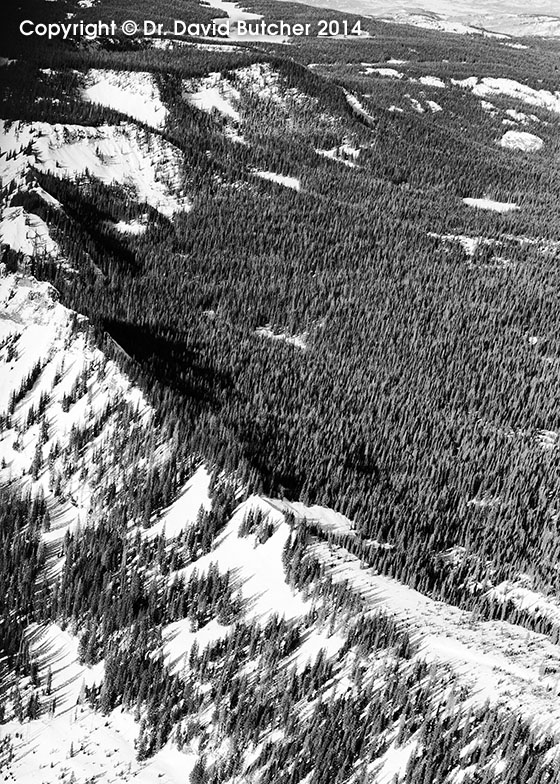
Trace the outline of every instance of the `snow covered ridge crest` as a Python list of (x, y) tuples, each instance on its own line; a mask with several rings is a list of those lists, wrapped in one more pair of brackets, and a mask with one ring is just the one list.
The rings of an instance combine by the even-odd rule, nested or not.
[[(98, 468), (91, 457), (96, 450), (103, 449), (111, 466), (106, 472), (116, 481), (121, 468), (114, 446), (119, 416), (126, 415), (132, 422), (132, 427), (148, 427), (151, 420), (151, 409), (142, 395), (94, 343), (87, 318), (61, 305), (57, 291), (52, 285), (23, 274), (0, 275), (0, 402), (0, 413), (3, 422), (0, 434), (0, 482), (15, 481), (46, 499), (53, 522), (47, 537), (50, 542), (62, 539), (66, 531), (85, 521), (99, 480)], [(97, 434), (81, 453), (80, 459), (69, 464), (67, 452), (78, 431), (88, 432), (91, 427)]]
[(153, 74), (145, 72), (90, 69), (85, 76), (86, 86), (81, 92), (84, 100), (102, 105), (106, 107), (120, 111), (134, 119), (153, 127), (160, 129), (164, 127), (169, 112), (162, 102)]
[(145, 202), (168, 218), (180, 211), (189, 211), (191, 204), (182, 188), (180, 174), (182, 163), (182, 155), (179, 149), (156, 134), (129, 123), (96, 127), (38, 122), (30, 123), (0, 121), (0, 147), (6, 155), (0, 158), (0, 176), (5, 187), (11, 183), (22, 188), (31, 167), (61, 177), (73, 179), (86, 174), (108, 184), (120, 184), (131, 187), (138, 201)]

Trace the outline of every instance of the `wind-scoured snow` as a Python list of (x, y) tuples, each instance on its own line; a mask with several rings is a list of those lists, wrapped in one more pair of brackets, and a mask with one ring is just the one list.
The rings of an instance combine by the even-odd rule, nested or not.
[(519, 150), (525, 152), (534, 152), (540, 150), (544, 144), (543, 139), (538, 136), (527, 132), (511, 130), (506, 132), (499, 142), (500, 146), (509, 149)]
[(162, 102), (153, 74), (144, 72), (90, 69), (86, 75), (86, 86), (82, 91), (82, 97), (87, 101), (97, 103), (124, 113), (133, 118), (158, 129), (164, 126), (169, 112)]

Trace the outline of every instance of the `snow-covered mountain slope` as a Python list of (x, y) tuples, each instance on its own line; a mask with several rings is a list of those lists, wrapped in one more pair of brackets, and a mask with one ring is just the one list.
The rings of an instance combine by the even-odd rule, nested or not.
[(59, 246), (50, 236), (48, 227), (44, 221), (36, 215), (29, 213), (22, 207), (7, 207), (2, 211), (0, 223), (0, 242), (25, 255), (32, 256), (38, 255), (57, 258), (60, 254)]
[(93, 127), (61, 124), (9, 122), (3, 121), (0, 131), (0, 146), (4, 155), (0, 160), (0, 176), (5, 187), (11, 183), (16, 186), (24, 185), (31, 167), (62, 177), (73, 179), (87, 174), (105, 183), (115, 183), (129, 186), (137, 200), (144, 201), (166, 216), (189, 209), (190, 204), (181, 187), (181, 153), (177, 148), (160, 137), (130, 123), (113, 126)]
[[(0, 481), (27, 485), (33, 493), (41, 493), (47, 501), (51, 520), (45, 540), (54, 544), (60, 542), (66, 532), (86, 523), (94, 504), (94, 495), (109, 481), (123, 482), (129, 468), (118, 459), (118, 428), (123, 418), (130, 419), (132, 428), (149, 429), (152, 413), (143, 396), (94, 344), (86, 320), (60, 304), (56, 290), (49, 284), (20, 273), (0, 276), (0, 375), (3, 381), (0, 391), (0, 414), (6, 419), (0, 436)], [(86, 444), (79, 448), (80, 434), (86, 434)]]
[[(546, 637), (500, 621), (482, 622), (466, 612), (435, 601), (368, 568), (345, 548), (358, 536), (352, 521), (334, 510), (253, 495), (241, 503), (206, 551), (166, 575), (163, 584), (227, 578), (237, 616), (213, 615), (201, 623), (189, 616), (162, 626), (160, 644), (152, 650), (170, 677), (195, 679), (207, 656), (219, 657), (224, 650), (236, 651), (242, 627), (257, 635), (283, 621), (294, 640), (273, 657), (262, 641), (253, 659), (241, 660), (238, 678), (264, 667), (271, 679), (267, 688), (275, 701), (276, 679), (305, 678), (310, 671), (327, 672), (321, 699), (332, 705), (339, 699), (357, 699), (363, 684), (387, 683), (387, 668), (430, 666), (438, 668), (441, 689), (431, 688), (431, 711), (440, 712), (454, 689), (462, 689), (464, 705), (478, 711), (486, 702), (519, 715), (560, 738), (560, 719), (556, 696), (560, 687), (560, 653)], [(1, 410), (8, 415), (1, 436), (2, 480), (25, 486), (46, 498), (52, 521), (42, 536), (48, 555), (41, 579), (54, 583), (64, 566), (60, 548), (67, 531), (79, 538), (101, 507), (100, 496), (109, 483), (143, 482), (135, 445), (154, 437), (151, 408), (121, 372), (90, 340), (87, 322), (61, 305), (53, 287), (22, 274), (0, 277), (1, 374), (9, 383), (2, 388)], [(178, 720), (169, 738), (147, 759), (137, 759), (146, 737), (144, 714), (115, 707), (104, 717), (86, 701), (87, 690), (103, 685), (108, 677), (103, 660), (89, 667), (79, 661), (80, 626), (49, 622), (30, 624), (25, 633), (36, 682), (19, 678), (20, 698), (13, 693), (7, 703), (9, 721), (0, 727), (5, 746), (3, 768), (16, 781), (104, 781), (181, 782), (199, 764), (224, 764), (231, 748), (216, 729), (221, 711), (202, 680), (195, 728)], [(169, 505), (153, 516), (141, 537), (172, 554), (212, 508), (209, 471), (201, 465)], [(407, 632), (416, 653), (403, 661), (391, 647), (377, 654), (357, 654), (355, 619), (374, 617), (381, 611)], [(381, 736), (384, 740), (373, 760), (363, 756), (376, 781), (391, 783), (421, 751), (417, 734), (402, 745), (396, 725), (390, 724)], [(262, 743), (253, 743), (242, 753), (243, 782), (265, 764)], [(319, 703), (312, 697), (296, 705), (300, 731), (311, 725)], [(17, 720), (17, 699), (38, 694), (38, 717)], [(313, 577), (302, 583), (291, 574), (297, 562)], [(136, 540), (140, 520), (130, 520), (129, 542)], [(281, 744), (285, 730), (271, 730), (270, 739)], [(417, 688), (428, 686), (427, 669)], [(266, 685), (255, 686), (257, 696)]]
[(21, 723), (15, 718), (0, 726), (0, 739), (8, 739), (6, 748), (0, 752), (0, 769), (14, 781), (29, 784), (40, 781), (44, 784), (58, 784), (62, 781), (80, 784), (97, 780), (117, 784), (133, 781), (148, 784), (157, 781), (173, 784), (184, 782), (195, 762), (197, 755), (180, 752), (170, 744), (149, 760), (142, 762), (138, 760), (136, 743), (140, 725), (129, 712), (117, 708), (106, 717), (95, 711), (85, 701), (84, 690), (103, 679), (103, 663), (89, 669), (79, 662), (77, 637), (53, 623), (29, 627), (28, 638), (32, 657), (41, 674), (42, 700), (47, 707), (42, 717)]
[(83, 90), (82, 95), (84, 99), (122, 112), (133, 118), (156, 128), (163, 128), (169, 111), (162, 102), (153, 74), (144, 72), (90, 69), (85, 76), (86, 86)]
[[(437, 678), (438, 687), (430, 686), (435, 712), (456, 709), (455, 700), (463, 700), (465, 708), (475, 712), (488, 702), (507, 710), (514, 708), (534, 726), (560, 739), (560, 717), (557, 704), (560, 673), (560, 653), (545, 637), (502, 622), (483, 622), (464, 612), (434, 601), (390, 579), (375, 574), (336, 541), (353, 534), (353, 524), (336, 511), (252, 496), (241, 504), (208, 553), (194, 560), (180, 576), (201, 575), (213, 568), (229, 576), (244, 608), (242, 621), (262, 628), (282, 618), (300, 629), (298, 643), (280, 658), (278, 675), (285, 681), (325, 665), (329, 673), (321, 700), (327, 705), (372, 683), (384, 684), (386, 667), (397, 666), (394, 650), (363, 651), (360, 658), (349, 635), (355, 619), (342, 608), (331, 607), (327, 585), (339, 586), (360, 602), (364, 619), (380, 611), (398, 619), (399, 626), (408, 631), (417, 651), (406, 667), (413, 668), (426, 661), (431, 668), (422, 677), (425, 688)], [(116, 707), (105, 718), (94, 712), (84, 699), (84, 688), (103, 681), (104, 662), (88, 669), (78, 662), (78, 638), (54, 624), (30, 627), (28, 631), (32, 659), (38, 666), (40, 684), (50, 692), (41, 698), (46, 705), (55, 698), (54, 713), (22, 724), (12, 720), (1, 728), (4, 735), (10, 734), (13, 757), (5, 768), (19, 781), (31, 781), (40, 774), (45, 783), (67, 777), (80, 783), (96, 775), (102, 780), (118, 782), (160, 780), (179, 784), (200, 759), (217, 764), (227, 758), (229, 745), (216, 734), (217, 705), (204, 698), (193, 735), (180, 751), (174, 741), (167, 742), (150, 760), (137, 760), (140, 725), (129, 712)], [(165, 668), (182, 680), (192, 678), (193, 657), (233, 647), (240, 633), (240, 619), (230, 624), (214, 618), (199, 628), (187, 618), (163, 628), (161, 654)], [(391, 783), (395, 775), (404, 776), (409, 760), (423, 749), (418, 735), (413, 734), (407, 743), (398, 740), (398, 725), (391, 724), (383, 733), (384, 742), (374, 762), (369, 763), (373, 781)], [(321, 566), (316, 578), (305, 591), (290, 584), (282, 553), (309, 524), (320, 536), (311, 533), (303, 558)], [(245, 775), (239, 781), (249, 781), (255, 764), (262, 765), (263, 744), (251, 746), (243, 755)], [(317, 706), (312, 698), (297, 707), (300, 722), (305, 727)], [(245, 663), (247, 674), (261, 667), (271, 654), (259, 654)], [(178, 514), (174, 505), (162, 513), (157, 524), (160, 530)], [(463, 757), (468, 760), (472, 737), (465, 737)], [(248, 518), (258, 521), (258, 530), (247, 532)], [(283, 733), (275, 730), (269, 738), (282, 741)], [(272, 695), (279, 686), (271, 680), (268, 687)], [(554, 747), (548, 758), (558, 759), (558, 747)], [(172, 572), (168, 579), (173, 582), (180, 574)], [(464, 767), (457, 762), (457, 776)]]
[(394, 22), (413, 25), (434, 30), (459, 34), (477, 34), (506, 39), (511, 36), (546, 36), (555, 37), (560, 35), (560, 15), (557, 3), (553, 0), (538, 0), (529, 6), (522, 0), (470, 0), (465, 3), (458, 4), (452, 0), (425, 0), (421, 3), (414, 0), (403, 0), (397, 4), (383, 0), (345, 0), (341, 3), (336, 0), (305, 0), (307, 5), (329, 8), (337, 11), (377, 17)]

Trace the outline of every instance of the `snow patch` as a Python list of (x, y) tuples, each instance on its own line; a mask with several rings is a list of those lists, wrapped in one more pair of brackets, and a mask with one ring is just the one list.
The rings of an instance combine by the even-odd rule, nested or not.
[(501, 213), (506, 213), (519, 210), (519, 206), (510, 202), (501, 202), (486, 198), (474, 198), (469, 197), (463, 198), (463, 202), (468, 206), (482, 210), (495, 211)]
[(433, 76), (424, 76), (419, 78), (419, 83), (426, 86), (438, 88), (446, 88), (446, 84), (441, 78)]
[(153, 538), (164, 533), (167, 539), (175, 538), (186, 528), (194, 524), (201, 508), (209, 512), (212, 505), (209, 493), (211, 476), (205, 466), (201, 466), (186, 483), (175, 500), (169, 507), (158, 514), (157, 521), (145, 532), (147, 538)]
[(82, 97), (87, 101), (97, 103), (124, 113), (137, 120), (159, 129), (164, 127), (169, 112), (162, 102), (153, 74), (145, 72), (123, 71), (91, 69), (86, 74), (86, 87), (82, 91)]
[(183, 97), (196, 108), (205, 112), (210, 113), (215, 110), (224, 116), (238, 123), (241, 118), (239, 113), (233, 104), (238, 102), (240, 98), (239, 92), (232, 86), (230, 82), (223, 78), (220, 72), (213, 72), (201, 79), (183, 81)]
[(543, 89), (538, 90), (511, 79), (503, 78), (485, 77), (481, 79), (475, 76), (460, 80), (452, 79), (451, 82), (456, 85), (470, 90), (476, 95), (481, 98), (500, 96), (507, 96), (528, 104), (556, 113), (560, 113), (560, 91), (551, 92)]
[(49, 229), (46, 223), (36, 215), (26, 212), (24, 207), (7, 207), (2, 210), (0, 220), (0, 244), (4, 244), (28, 256), (57, 257), (60, 252), (59, 246), (50, 236)]
[[(288, 343), (303, 350), (307, 348), (306, 342), (308, 338), (308, 333), (306, 332), (299, 335), (289, 335), (286, 333), (275, 333), (270, 325), (258, 328), (254, 331), (259, 336)], [(286, 186), (290, 188), (294, 186)], [(300, 188), (296, 188), (297, 191)]]
[(509, 149), (519, 150), (525, 152), (534, 152), (542, 149), (544, 143), (542, 138), (531, 133), (520, 131), (511, 130), (506, 132), (499, 142), (500, 146)]
[[(296, 191), (300, 191), (300, 180), (297, 178), (269, 171), (253, 170), (253, 173), (260, 178), (273, 182)], [(270, 337), (276, 337), (273, 333), (268, 335)], [(267, 327), (264, 327), (260, 330), (267, 330)], [(282, 338), (287, 339), (282, 336)]]

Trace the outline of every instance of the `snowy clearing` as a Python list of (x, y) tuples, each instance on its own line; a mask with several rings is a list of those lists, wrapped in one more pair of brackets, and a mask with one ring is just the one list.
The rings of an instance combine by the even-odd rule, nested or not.
[[(300, 180), (297, 178), (269, 171), (253, 170), (253, 173), (257, 176), (268, 181), (270, 181), (288, 188), (298, 191), (300, 190)], [(267, 335), (270, 337), (274, 337), (273, 333), (272, 335)], [(260, 328), (265, 330), (266, 328)]]
[(144, 233), (147, 229), (147, 222), (135, 219), (131, 221), (126, 221), (122, 220), (112, 225), (119, 233), (133, 235), (139, 235)]
[(82, 91), (82, 97), (87, 101), (97, 103), (124, 113), (137, 120), (158, 129), (163, 128), (169, 111), (163, 104), (153, 74), (145, 72), (123, 71), (91, 69), (86, 74), (86, 86)]
[(213, 110), (238, 123), (242, 117), (234, 106), (240, 99), (240, 93), (218, 72), (213, 72), (201, 79), (183, 81), (183, 98), (196, 108), (210, 114)]
[(478, 209), (491, 211), (495, 211), (501, 213), (506, 213), (519, 210), (519, 206), (510, 202), (501, 202), (486, 198), (474, 198), (469, 197), (463, 198), (463, 202), (468, 206)]
[(446, 88), (446, 84), (441, 78), (432, 76), (424, 76), (420, 77), (418, 81), (423, 85), (426, 86), (438, 88)]
[(363, 73), (367, 75), (372, 74), (377, 74), (381, 76), (400, 79), (404, 78), (404, 74), (392, 68), (378, 67), (368, 67)]
[(317, 154), (330, 159), (336, 162), (344, 165), (350, 168), (357, 168), (356, 160), (359, 156), (360, 150), (352, 147), (346, 144), (344, 144), (337, 147), (327, 150), (316, 149), (315, 151)]

